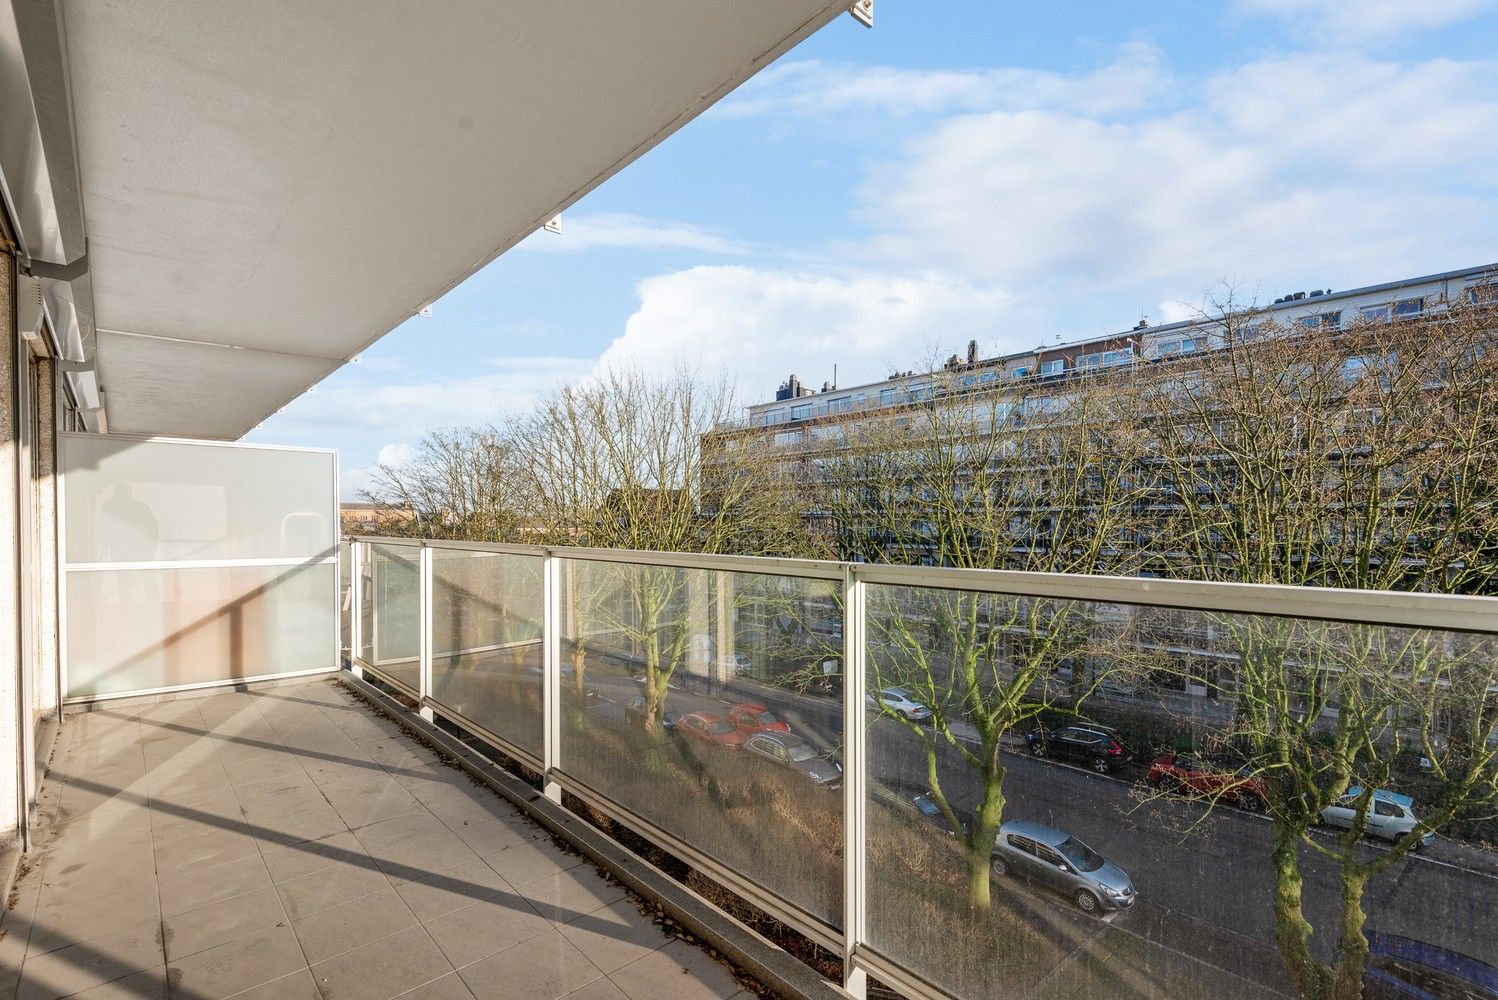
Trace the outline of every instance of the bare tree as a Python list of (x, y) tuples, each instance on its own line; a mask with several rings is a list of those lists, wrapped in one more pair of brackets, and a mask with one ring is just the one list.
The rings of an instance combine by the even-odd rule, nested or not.
[(420, 443), (417, 456), (409, 463), (378, 465), (364, 496), (387, 515), (382, 530), (417, 537), (516, 542), (524, 540), (531, 526), (531, 498), (521, 487), (514, 444), (506, 432), (491, 426), (444, 429), (429, 433)]
[[(551, 395), (516, 432), (523, 456), (525, 488), (535, 501), (535, 523), (543, 539), (554, 543), (647, 551), (793, 555), (805, 552), (807, 537), (798, 488), (760, 448), (728, 448), (710, 432), (730, 419), (736, 406), (727, 383), (704, 384), (684, 370), (660, 378), (626, 369), (608, 371)], [(572, 613), (579, 622), (572, 647), (574, 684), (582, 690), (586, 660), (582, 634), (586, 629), (615, 633), (643, 658), (647, 727), (658, 728), (664, 712), (668, 683), (684, 659), (689, 640), (682, 610), (691, 573), (666, 566), (594, 563), (569, 591)]]
[[(1160, 496), (1153, 570), (1182, 577), (1370, 589), (1492, 592), (1498, 490), (1498, 363), (1489, 311), (1454, 302), (1417, 321), (1351, 323), (1338, 330), (1284, 330), (1246, 310), (1204, 326), (1217, 348), (1139, 379), (1137, 407), (1153, 439), (1149, 473)], [(1498, 800), (1498, 764), (1491, 739), (1498, 719), (1498, 674), (1491, 644), (1447, 633), (1254, 616), (1207, 615), (1234, 663), (1219, 692), (1236, 707), (1225, 741), (1264, 785), (1272, 827), (1270, 843), (1276, 941), (1291, 978), (1305, 996), (1321, 1000), (1361, 998), (1368, 950), (1362, 904), (1366, 887), (1453, 817), (1489, 814)], [(1358, 846), (1376, 804), (1375, 789), (1396, 782), (1411, 749), (1426, 760), (1436, 791), (1422, 806), (1421, 822), (1376, 856)], [(1305, 851), (1332, 861), (1338, 876), (1340, 926), (1326, 931), (1336, 948), (1323, 948), (1305, 910), (1302, 856)], [(1311, 833), (1326, 807), (1358, 787), (1352, 828), (1330, 842)]]
[[(952, 374), (895, 411), (849, 425), (840, 448), (820, 461), (823, 501), (845, 555), (864, 560), (1048, 572), (1093, 572), (1102, 567), (1124, 569), (1130, 564), (1138, 494), (1133, 472), (1140, 440), (1131, 417), (1118, 409), (1122, 396), (1108, 379), (1084, 377), (1031, 383), (1017, 390), (973, 391)], [(932, 712), (929, 720), (914, 718), (879, 700), (882, 713), (904, 725), (924, 751), (930, 796), (964, 845), (970, 906), (990, 908), (990, 857), (1004, 812), (1004, 738), (1052, 706), (1076, 706), (1106, 675), (1127, 666), (1116, 630), (1082, 602), (911, 588), (875, 587), (869, 619), (870, 689), (901, 687)], [(970, 823), (961, 816), (940, 764), (951, 756), (962, 762), (979, 787)]]

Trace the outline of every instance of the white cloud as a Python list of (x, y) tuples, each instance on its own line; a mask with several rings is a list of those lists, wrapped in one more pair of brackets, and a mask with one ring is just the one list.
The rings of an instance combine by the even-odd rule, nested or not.
[(599, 365), (632, 364), (661, 369), (684, 363), (709, 376), (722, 371), (735, 378), (746, 401), (770, 398), (772, 389), (794, 370), (810, 386), (832, 379), (834, 365), (839, 366), (839, 382), (846, 384), (883, 378), (891, 365), (915, 365), (923, 351), (939, 340), (942, 351), (959, 350), (969, 337), (977, 337), (985, 351), (992, 351), (993, 320), (1005, 301), (1002, 293), (938, 274), (833, 274), (759, 269), (745, 266), (702, 266), (647, 279), (639, 284), (640, 304), (622, 333), (603, 354)]
[(588, 215), (563, 216), (560, 233), (539, 231), (526, 238), (517, 249), (555, 253), (573, 253), (597, 249), (682, 250), (715, 255), (734, 256), (749, 252), (746, 246), (702, 227), (680, 222), (663, 222), (625, 213), (600, 213)]
[(1161, 92), (1168, 83), (1161, 71), (1161, 52), (1145, 42), (1125, 44), (1115, 61), (1096, 70), (1074, 75), (1019, 68), (994, 68), (959, 70), (927, 70), (826, 63), (814, 60), (785, 63), (761, 73), (710, 113), (723, 118), (765, 115), (834, 116), (857, 110), (895, 116), (925, 115), (965, 111), (1063, 108), (1090, 114), (1110, 114), (1137, 109)]
[(975, 284), (1012, 289), (1018, 299), (1062, 291), (1094, 298), (1122, 287), (1148, 288), (1148, 301), (1193, 299), (1218, 278), (1248, 275), (1257, 282), (1373, 281), (1487, 260), (1498, 223), (1498, 205), (1486, 193), (1498, 162), (1498, 66), (1436, 61), (1406, 67), (1352, 57), (1302, 56), (1265, 60), (1214, 76), (1186, 95), (1195, 100), (1166, 112), (1119, 122), (1071, 111), (1000, 111), (947, 118), (907, 147), (903, 158), (872, 173), (860, 193), (860, 215), (877, 235), (845, 249), (883, 268), (911, 261), (964, 276)]
[(420, 457), (421, 452), (410, 444), (402, 442), (384, 445), (380, 450), (376, 459), (376, 464), (385, 466), (396, 467), (406, 465)]
[(1472, 18), (1495, 7), (1494, 0), (1237, 0), (1236, 6), (1240, 13), (1270, 15), (1285, 19), (1298, 28), (1311, 32), (1332, 34), (1340, 38), (1396, 41), (1395, 35), (1413, 30), (1438, 28)]
[[(383, 384), (353, 377), (323, 386), (318, 393), (298, 397), (281, 416), (278, 429), (284, 434), (312, 439), (353, 434), (376, 436), (385, 441), (417, 442), (425, 432), (436, 428), (487, 423), (523, 411), (550, 388), (589, 371), (592, 361), (565, 357), (545, 356), (489, 359), (490, 369), (473, 374), (448, 377), (430, 376)], [(382, 462), (387, 451), (394, 458), (405, 445), (387, 445), (380, 452)]]

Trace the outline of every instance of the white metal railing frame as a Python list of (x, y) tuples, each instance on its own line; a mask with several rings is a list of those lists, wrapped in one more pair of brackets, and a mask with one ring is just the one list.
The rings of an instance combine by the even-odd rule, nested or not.
[[(418, 697), (424, 716), (440, 715), (473, 731), (502, 752), (540, 770), (545, 794), (558, 803), (565, 790), (663, 849), (673, 852), (781, 921), (843, 957), (845, 990), (862, 998), (871, 975), (916, 997), (947, 998), (949, 994), (914, 971), (879, 953), (868, 941), (866, 919), (867, 728), (848, 724), (865, 713), (868, 587), (875, 586), (915, 587), (1212, 612), (1493, 635), (1498, 633), (1498, 597), (1312, 588), (1275, 585), (856, 563), (816, 560), (349, 535), (356, 594), (352, 612), (362, 611), (362, 589), (358, 583), (367, 545), (395, 545), (422, 549), (420, 600), (430, 604), (431, 549), (451, 549), (531, 556), (543, 559), (543, 756), (541, 760), (431, 697), (430, 614), (422, 608), (422, 691), (414, 692), (360, 658), (362, 631), (356, 618), (351, 629), (354, 666)], [(843, 607), (844, 821), (844, 903), (841, 929), (751, 880), (564, 771), (561, 741), (561, 573), (566, 559), (778, 576), (840, 583)]]

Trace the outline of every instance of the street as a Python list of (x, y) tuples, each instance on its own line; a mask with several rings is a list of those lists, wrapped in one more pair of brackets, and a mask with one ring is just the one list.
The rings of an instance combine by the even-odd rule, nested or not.
[[(1204, 804), (1152, 794), (1142, 784), (1144, 768), (1137, 763), (1113, 777), (1030, 756), (1017, 739), (1006, 744), (1005, 818), (1037, 821), (1075, 835), (1129, 873), (1140, 895), (1134, 907), (1109, 918), (1110, 928), (1282, 993), (1289, 988), (1273, 940), (1268, 820), (1221, 805), (1209, 812)], [(1498, 882), (1491, 853), (1440, 841), (1424, 855), (1406, 857), (1369, 885), (1365, 898), (1368, 928), (1418, 940), (1498, 966), (1498, 938), (1490, 932), (1498, 915)], [(842, 704), (832, 696), (802, 695), (739, 678), (709, 695), (705, 679), (677, 674), (669, 698), (670, 712), (714, 711), (723, 714), (735, 703), (764, 704), (821, 751), (841, 758)], [(870, 779), (905, 797), (926, 788), (926, 758), (915, 736), (899, 723), (883, 718), (872, 721), (869, 735)], [(1339, 922), (1335, 866), (1311, 849), (1302, 847), (1306, 911), (1325, 959)], [(642, 685), (616, 662), (594, 657), (586, 679), (601, 703), (623, 705), (641, 692)], [(969, 768), (956, 752), (942, 752), (938, 770), (948, 796), (958, 809), (971, 809), (980, 793)], [(1037, 888), (1016, 885), (1007, 891), (1038, 894), (1064, 910), (1069, 901)]]

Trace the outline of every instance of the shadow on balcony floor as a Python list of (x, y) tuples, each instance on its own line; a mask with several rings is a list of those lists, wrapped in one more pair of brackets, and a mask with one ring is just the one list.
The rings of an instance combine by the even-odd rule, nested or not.
[(696, 946), (666, 936), (590, 865), (562, 851), (510, 806), (359, 705), (332, 680), (149, 704), (109, 707), (68, 718), (44, 790), (40, 831), (0, 926), (0, 995), (27, 998), (341, 998), (631, 998), (748, 997), (725, 969)]

